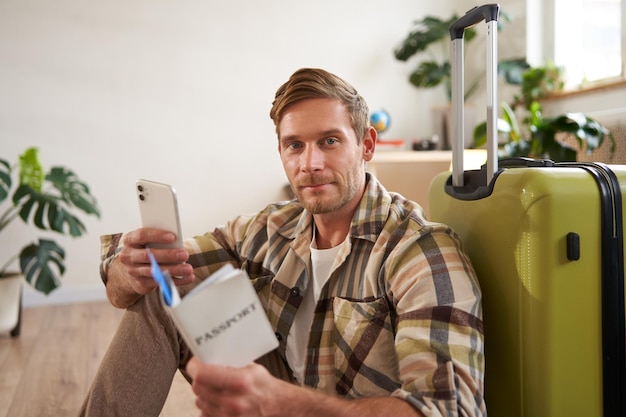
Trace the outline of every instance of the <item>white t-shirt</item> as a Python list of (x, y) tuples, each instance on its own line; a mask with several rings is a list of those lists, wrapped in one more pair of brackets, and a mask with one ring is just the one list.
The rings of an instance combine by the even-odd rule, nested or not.
[(297, 312), (287, 340), (286, 353), (286, 357), (289, 364), (294, 373), (295, 378), (301, 383), (303, 379), (307, 344), (316, 304), (319, 299), (321, 289), (328, 279), (332, 271), (331, 269), (336, 257), (345, 242), (333, 248), (320, 250), (315, 247), (315, 232), (310, 248), (311, 252), (311, 264), (313, 279), (309, 283), (305, 291), (302, 302)]

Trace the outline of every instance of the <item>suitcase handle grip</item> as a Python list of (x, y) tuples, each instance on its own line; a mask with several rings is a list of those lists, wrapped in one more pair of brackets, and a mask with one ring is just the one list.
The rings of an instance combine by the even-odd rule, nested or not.
[(485, 4), (487, 5), (477, 6), (468, 11), (466, 14), (454, 22), (449, 28), (449, 32), (452, 40), (456, 39), (463, 38), (465, 29), (474, 25), (484, 20), (488, 23), (493, 20), (498, 20), (499, 10), (499, 4)]
[(466, 14), (451, 24), (449, 30), (451, 37), (451, 89), (452, 95), (451, 99), (453, 116), (452, 131), (452, 182), (455, 187), (464, 187), (465, 179), (463, 173), (464, 129), (464, 76), (463, 72), (464, 56), (464, 32), (466, 28), (485, 20), (487, 28), (486, 35), (487, 46), (486, 55), (486, 69), (487, 81), (486, 88), (487, 132), (487, 155), (486, 184), (490, 183), (497, 171), (497, 129), (496, 125), (498, 113), (497, 104), (497, 24), (500, 8), (499, 4), (487, 4), (470, 9)]

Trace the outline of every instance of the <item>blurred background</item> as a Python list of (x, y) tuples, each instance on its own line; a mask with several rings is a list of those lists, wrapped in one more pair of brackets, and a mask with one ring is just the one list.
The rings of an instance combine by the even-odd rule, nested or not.
[[(478, 3), (474, 1), (348, 0), (295, 1), (291, 0), (236, 0), (224, 2), (201, 0), (110, 0), (106, 2), (23, 0), (0, 0), (0, 156), (14, 162), (27, 146), (38, 146), (44, 166), (67, 165), (92, 188), (101, 208), (101, 219), (85, 218), (88, 235), (82, 239), (59, 238), (67, 252), (67, 268), (62, 287), (46, 297), (27, 288), (25, 305), (104, 299), (104, 289), (98, 274), (99, 235), (130, 230), (140, 226), (134, 183), (139, 177), (172, 184), (177, 189), (183, 230), (186, 236), (204, 233), (237, 214), (260, 211), (267, 203), (284, 198), (285, 179), (278, 154), (274, 127), (268, 114), (276, 89), (299, 67), (323, 67), (352, 83), (367, 100), (371, 110), (386, 109), (392, 120), (383, 137), (404, 139), (406, 143), (433, 136), (432, 107), (448, 103), (443, 89), (416, 89), (406, 80), (413, 67), (395, 59), (393, 49), (404, 39), (414, 21), (428, 15), (461, 14)], [(500, 34), (499, 49), (501, 57), (527, 56), (528, 1), (501, 1), (511, 20)], [(484, 66), (484, 42), (481, 37), (466, 54), (469, 73), (482, 74)], [(1, 247), (34, 238), (18, 224), (0, 239)], [(480, 90), (471, 97), (479, 103), (485, 92)], [(504, 86), (501, 95), (509, 94)]]

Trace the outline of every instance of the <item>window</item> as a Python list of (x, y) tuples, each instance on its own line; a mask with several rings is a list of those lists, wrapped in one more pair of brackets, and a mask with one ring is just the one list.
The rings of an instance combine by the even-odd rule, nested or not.
[(592, 84), (599, 81), (619, 80), (625, 78), (626, 44), (626, 0), (549, 0), (542, 2), (538, 0), (528, 0), (528, 31), (538, 30), (537, 24), (532, 23), (533, 17), (540, 13), (542, 22), (541, 35), (529, 40), (529, 47), (531, 42), (543, 42), (543, 45), (535, 46), (535, 58), (539, 58), (539, 62), (530, 62), (534, 64), (543, 64), (550, 62), (565, 68), (566, 86), (570, 88)]

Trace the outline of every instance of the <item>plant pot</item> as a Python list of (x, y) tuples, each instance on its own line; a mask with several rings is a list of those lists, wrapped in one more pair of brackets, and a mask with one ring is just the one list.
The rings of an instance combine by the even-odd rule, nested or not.
[(16, 272), (6, 274), (0, 277), (0, 333), (10, 333), (11, 337), (15, 337), (19, 336), (21, 328), (22, 298), (22, 294), (23, 278), (22, 274)]

